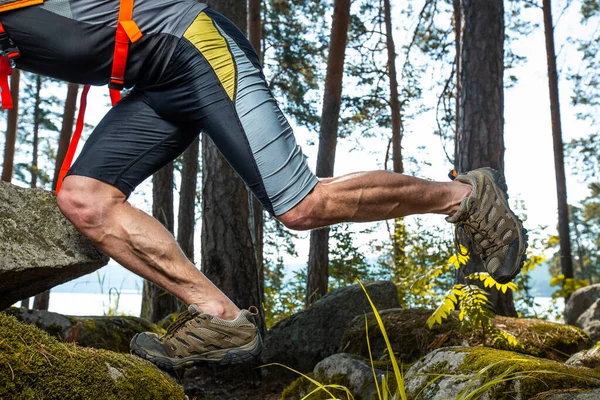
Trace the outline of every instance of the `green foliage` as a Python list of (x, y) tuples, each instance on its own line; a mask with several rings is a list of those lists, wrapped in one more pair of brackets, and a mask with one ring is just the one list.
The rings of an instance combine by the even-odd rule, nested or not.
[(286, 229), (281, 222), (268, 216), (265, 220), (264, 229), (264, 299), (263, 308), (265, 315), (266, 328), (271, 328), (274, 324), (300, 310), (304, 307), (304, 296), (306, 276), (304, 271), (295, 273), (293, 278), (286, 280), (286, 273), (283, 259), (284, 255), (297, 256), (295, 245), (293, 241), (298, 235)]
[(297, 123), (316, 131), (320, 120), (320, 111), (315, 105), (320, 103), (321, 95), (318, 90), (323, 79), (324, 63), (328, 40), (325, 16), (330, 7), (330, 3), (319, 0), (307, 2), (300, 0), (285, 1), (279, 0), (271, 0), (264, 3), (263, 15), (264, 23), (263, 31), (265, 60), (264, 65), (269, 85), (280, 102), (285, 113), (293, 117)]
[[(491, 336), (492, 342), (503, 341), (512, 346), (518, 346), (518, 341), (514, 336), (496, 327), (492, 322), (495, 315), (489, 302), (487, 292), (475, 285), (455, 284), (446, 294), (442, 302), (426, 321), (430, 329), (436, 324), (440, 324), (454, 311), (460, 306), (458, 318), (461, 323), (461, 329), (467, 331), (481, 330), (482, 342), (485, 346), (487, 338)], [(514, 283), (503, 284), (497, 283), (488, 273), (475, 273), (468, 276), (468, 280), (482, 282), (485, 288), (495, 287), (500, 291), (504, 292), (518, 289)], [(462, 250), (467, 250), (462, 247), (461, 254), (457, 254), (450, 259), (445, 267), (438, 269), (442, 271), (446, 271), (453, 267), (457, 269), (465, 265), (469, 258), (463, 255)], [(421, 284), (423, 277), (416, 282)]]
[(560, 274), (552, 277), (550, 282), (550, 286), (555, 287), (560, 286), (552, 295), (553, 299), (563, 298), (567, 298), (571, 295), (577, 290), (584, 287), (589, 286), (589, 281), (585, 279), (565, 278), (564, 274)]
[(406, 228), (405, 238), (403, 242), (404, 262), (396, 263), (392, 240), (382, 245), (379, 241), (374, 250), (380, 252), (376, 269), (372, 273), (373, 277), (379, 279), (393, 279), (397, 285), (401, 307), (418, 307), (433, 308), (446, 291), (452, 287), (453, 279), (447, 272), (454, 268), (448, 260), (455, 260), (451, 243), (451, 231), (445, 226), (426, 227), (420, 218), (414, 218)]
[(369, 271), (369, 265), (364, 255), (355, 243), (355, 238), (349, 224), (338, 224), (330, 227), (329, 258), (329, 290), (343, 287), (352, 284), (358, 280), (368, 280), (370, 276)]

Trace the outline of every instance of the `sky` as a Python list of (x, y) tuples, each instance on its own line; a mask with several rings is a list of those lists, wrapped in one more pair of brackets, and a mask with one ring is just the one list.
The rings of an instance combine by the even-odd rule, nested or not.
[[(556, 233), (557, 209), (547, 76), (543, 29), (539, 28), (515, 44), (516, 52), (527, 56), (527, 62), (512, 72), (519, 78), (518, 84), (505, 91), (505, 173), (511, 198), (523, 201), (527, 210), (526, 225), (529, 229), (547, 225), (547, 234)], [(433, 111), (421, 115), (407, 124), (403, 145), (406, 153), (431, 165), (421, 165), (419, 177), (443, 181), (447, 180), (447, 173), (452, 167), (445, 158), (439, 138), (433, 135), (435, 124)], [(362, 170), (381, 169), (384, 147), (378, 139), (363, 139), (360, 144), (367, 150), (362, 152), (353, 151), (354, 143), (339, 141), (335, 169), (337, 175), (358, 171), (357, 166)], [(578, 55), (563, 48), (568, 37), (585, 34), (579, 22), (578, 10), (573, 7), (561, 17), (555, 33), (559, 70), (563, 78), (568, 68), (578, 68)], [(560, 82), (560, 91), (563, 125), (563, 137), (565, 142), (591, 132), (591, 127), (575, 118), (576, 112), (570, 104), (571, 89), (568, 81), (564, 78)], [(89, 107), (86, 122), (96, 125), (108, 109), (108, 100), (105, 88), (92, 88), (89, 98)], [(308, 157), (309, 164), (314, 171), (317, 148), (306, 143), (314, 139), (314, 134), (295, 126), (297, 140)], [(151, 183), (146, 180), (131, 197), (132, 204), (146, 211), (151, 211)], [(567, 179), (569, 202), (574, 203), (583, 199), (588, 193), (586, 185), (576, 179), (567, 168)], [(298, 243), (298, 258), (286, 257), (285, 262), (291, 264), (305, 263), (308, 256), (308, 235), (304, 234)], [(396, 46), (399, 51), (410, 38), (402, 28), (396, 31)], [(526, 17), (541, 23), (541, 9), (526, 10)], [(431, 224), (445, 224), (441, 216), (433, 216), (426, 219)], [(199, 249), (200, 224), (196, 229), (196, 248)], [(359, 237), (358, 242), (364, 244), (373, 237)], [(374, 234), (385, 240), (385, 233), (380, 230)], [(364, 229), (367, 224), (356, 224), (354, 230)], [(414, 1), (415, 10), (421, 2)], [(396, 1), (396, 8), (402, 3)], [(555, 10), (555, 17), (560, 13)]]

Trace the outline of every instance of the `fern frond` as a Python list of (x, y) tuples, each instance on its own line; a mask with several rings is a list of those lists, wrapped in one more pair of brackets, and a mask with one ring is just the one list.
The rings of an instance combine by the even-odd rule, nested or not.
[(441, 324), (443, 320), (447, 318), (451, 312), (455, 310), (458, 302), (462, 294), (461, 290), (456, 288), (457, 285), (449, 291), (448, 291), (443, 301), (427, 320), (428, 327), (431, 329), (436, 323)]

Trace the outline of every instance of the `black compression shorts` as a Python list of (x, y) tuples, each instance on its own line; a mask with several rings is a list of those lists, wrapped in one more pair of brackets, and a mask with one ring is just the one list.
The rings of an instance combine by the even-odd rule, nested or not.
[(223, 16), (210, 9), (205, 9), (196, 18), (179, 41), (167, 66), (159, 81), (149, 87), (135, 88), (105, 116), (88, 139), (81, 153), (68, 174), (91, 177), (114, 185), (127, 196), (145, 179), (180, 155), (193, 141), (200, 132), (205, 132), (213, 141), (228, 161), (270, 213), (281, 215), (299, 203), (314, 187), (318, 181), (307, 165), (302, 151), (296, 143), (292, 130), (267, 86), (255, 51), (239, 29)]

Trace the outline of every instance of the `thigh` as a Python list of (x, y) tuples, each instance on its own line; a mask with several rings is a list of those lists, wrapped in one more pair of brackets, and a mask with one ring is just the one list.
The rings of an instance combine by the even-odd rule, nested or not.
[(163, 89), (148, 93), (153, 105), (167, 118), (183, 126), (192, 126), (207, 133), (228, 161), (270, 213), (280, 215), (288, 211), (301, 201), (316, 185), (317, 179), (307, 166), (304, 155), (296, 142), (292, 129), (281, 111), (267, 86), (255, 52), (243, 34), (229, 20), (208, 8), (200, 14), (187, 30), (174, 53), (169, 69), (164, 76), (165, 87), (173, 86), (166, 96)]
[(142, 92), (135, 90), (113, 107), (99, 124), (87, 140), (78, 158), (67, 174), (91, 177), (115, 186), (128, 197), (135, 188), (148, 177), (177, 157), (195, 139), (197, 131), (188, 129), (159, 116), (150, 105)]

